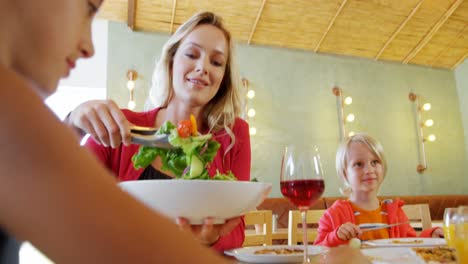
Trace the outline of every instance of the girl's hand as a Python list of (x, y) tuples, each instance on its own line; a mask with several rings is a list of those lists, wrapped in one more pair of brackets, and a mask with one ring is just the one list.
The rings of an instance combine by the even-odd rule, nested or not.
[(214, 226), (212, 218), (206, 218), (203, 225), (190, 225), (188, 220), (184, 218), (180, 217), (176, 219), (180, 229), (192, 232), (198, 241), (202, 244), (207, 246), (211, 246), (217, 242), (219, 238), (228, 234), (242, 221), (240, 217), (233, 218), (228, 220), (223, 224), (215, 225)]
[(442, 228), (437, 228), (433, 230), (432, 235), (433, 238), (444, 238), (444, 233)]
[(95, 141), (105, 146), (110, 146), (114, 148), (118, 147), (122, 143), (129, 145), (131, 144), (130, 129), (130, 124), (120, 109), (114, 101), (110, 100), (92, 100), (81, 104), (74, 109), (65, 120), (65, 122), (75, 129), (83, 133), (89, 133)]
[(345, 241), (350, 239), (356, 237), (360, 236), (362, 233), (359, 227), (356, 225), (349, 222), (346, 223), (341, 225), (338, 229), (337, 234), (338, 238)]

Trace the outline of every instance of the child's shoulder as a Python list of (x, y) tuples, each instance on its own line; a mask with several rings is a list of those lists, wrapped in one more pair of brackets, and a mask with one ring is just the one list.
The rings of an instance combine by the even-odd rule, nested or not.
[(394, 199), (390, 198), (386, 199), (381, 200), (381, 204), (389, 204), (394, 203)]
[(386, 197), (381, 199), (380, 199), (382, 203), (398, 203), (403, 202), (404, 204), (404, 202), (401, 198), (397, 197), (392, 197), (390, 198)]
[(381, 204), (382, 206), (391, 207), (402, 207), (405, 203), (404, 201), (397, 197), (395, 198), (389, 198), (381, 200)]
[(336, 217), (344, 219), (348, 219), (353, 216), (353, 211), (350, 200), (345, 199), (339, 199), (334, 202), (330, 207), (326, 209), (326, 215), (328, 215), (328, 217), (336, 218)]
[(341, 208), (346, 207), (351, 207), (351, 202), (347, 199), (338, 199), (332, 204), (333, 205), (326, 210), (332, 210)]

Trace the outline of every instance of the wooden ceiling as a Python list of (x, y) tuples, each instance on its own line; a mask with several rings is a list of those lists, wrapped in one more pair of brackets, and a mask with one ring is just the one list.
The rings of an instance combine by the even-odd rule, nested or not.
[(377, 60), (398, 62), (404, 64), (414, 64), (441, 68), (454, 69), (465, 60), (468, 54), (468, 0), (254, 0), (106, 0), (99, 14), (100, 18), (126, 22), (133, 30), (171, 33), (194, 13), (208, 10), (222, 16), (236, 41), (253, 45), (264, 45), (307, 50), (314, 52), (362, 57)]

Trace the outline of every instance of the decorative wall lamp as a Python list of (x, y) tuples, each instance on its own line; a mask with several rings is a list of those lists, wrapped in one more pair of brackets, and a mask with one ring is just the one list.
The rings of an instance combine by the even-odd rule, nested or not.
[(246, 95), (247, 99), (247, 102), (246, 102), (244, 111), (248, 114), (247, 115), (246, 119), (250, 126), (249, 133), (252, 136), (256, 134), (257, 132), (256, 128), (251, 124), (252, 119), (255, 117), (256, 113), (255, 109), (252, 106), (252, 100), (255, 96), (255, 92), (254, 90), (249, 88), (249, 82), (246, 78), (242, 78), (242, 82), (244, 89), (244, 91), (247, 91)]
[(427, 168), (427, 164), (425, 152), (425, 142), (432, 142), (436, 140), (436, 136), (434, 134), (430, 134), (425, 138), (425, 129), (434, 125), (434, 121), (432, 119), (428, 119), (424, 121), (422, 117), (422, 112), (428, 112), (431, 108), (430, 103), (425, 103), (422, 105), (420, 104), (419, 97), (414, 93), (409, 93), (409, 100), (413, 102), (416, 108), (415, 115), (415, 119), (417, 127), (418, 133), (419, 160), (419, 163), (417, 167), (417, 173), (423, 173)]
[(346, 136), (350, 136), (355, 135), (353, 131), (348, 132), (348, 134), (345, 133), (347, 133), (346, 129), (346, 125), (347, 123), (351, 123), (355, 121), (355, 115), (352, 113), (348, 113), (345, 117), (345, 114), (344, 107), (352, 104), (352, 97), (348, 96), (344, 98), (343, 97), (343, 93), (342, 89), (338, 87), (334, 87), (332, 90), (333, 93), (336, 97), (337, 110), (338, 114), (339, 127), (340, 141), (343, 141)]
[(135, 109), (136, 103), (134, 97), (134, 90), (136, 85), (135, 82), (138, 76), (137, 72), (134, 70), (128, 70), (127, 73), (127, 85), (126, 83), (127, 88), (129, 91), (129, 99), (127, 107), (131, 110)]

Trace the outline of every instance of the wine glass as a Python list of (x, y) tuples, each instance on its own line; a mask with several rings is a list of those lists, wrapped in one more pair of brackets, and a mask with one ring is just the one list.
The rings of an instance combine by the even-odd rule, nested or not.
[(318, 150), (316, 146), (297, 145), (289, 145), (285, 147), (282, 159), (280, 178), (281, 193), (293, 203), (301, 212), (303, 236), (304, 256), (303, 263), (309, 263), (308, 252), (307, 229), (306, 216), (307, 218), (307, 211), (321, 196), (325, 187), (323, 177), (322, 167)]

